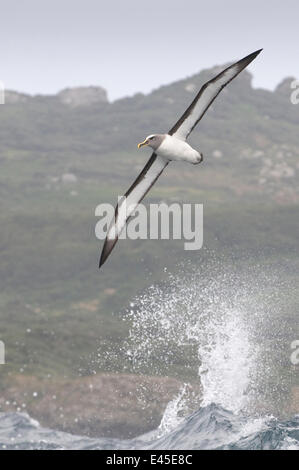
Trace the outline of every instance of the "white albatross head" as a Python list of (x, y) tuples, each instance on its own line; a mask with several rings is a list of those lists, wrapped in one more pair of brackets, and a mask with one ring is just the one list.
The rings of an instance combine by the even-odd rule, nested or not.
[(147, 136), (145, 140), (142, 142), (138, 144), (138, 148), (140, 148), (144, 146), (150, 146), (153, 150), (157, 150), (166, 136), (165, 134), (152, 134), (148, 136)]

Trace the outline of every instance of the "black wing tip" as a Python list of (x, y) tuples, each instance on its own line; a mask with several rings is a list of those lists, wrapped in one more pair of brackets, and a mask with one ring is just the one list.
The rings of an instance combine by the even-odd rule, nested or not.
[(99, 263), (99, 269), (101, 269), (102, 265), (105, 263), (106, 259), (104, 259), (102, 255), (101, 255)]
[(99, 270), (105, 262), (109, 256), (116, 243), (117, 239), (110, 240), (106, 239), (103, 247), (99, 263)]
[(263, 51), (263, 48), (259, 49), (252, 53), (252, 55), (256, 57), (258, 55)]
[(107, 259), (109, 255), (110, 252), (111, 251), (107, 249), (107, 245), (105, 241), (104, 247), (103, 247), (99, 263), (99, 269), (100, 269)]
[(241, 60), (245, 60), (250, 62), (256, 58), (263, 50), (263, 48), (262, 48), (258, 50), (257, 50), (250, 54), (245, 57)]
[[(231, 66), (232, 67), (236, 66), (239, 68), (239, 72), (243, 70), (246, 67), (260, 54), (263, 49), (262, 48), (258, 50), (257, 50), (246, 56)], [(229, 66), (228, 68), (230, 68)]]

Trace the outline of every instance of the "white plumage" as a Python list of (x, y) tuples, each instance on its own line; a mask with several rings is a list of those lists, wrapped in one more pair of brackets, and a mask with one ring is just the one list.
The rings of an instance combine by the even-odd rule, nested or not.
[(176, 137), (176, 135), (171, 136), (166, 134), (165, 138), (155, 152), (158, 155), (172, 161), (185, 161), (194, 164), (199, 163), (202, 159), (202, 155), (198, 151), (194, 149), (186, 142)]

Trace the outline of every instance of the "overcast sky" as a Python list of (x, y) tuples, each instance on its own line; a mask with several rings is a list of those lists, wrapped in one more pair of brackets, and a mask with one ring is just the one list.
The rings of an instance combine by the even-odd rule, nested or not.
[(1, 0), (0, 55), (1, 59), (0, 78), (7, 88), (30, 93), (52, 94), (65, 87), (74, 86), (100, 85), (106, 88), (111, 99), (133, 94), (139, 91), (148, 92), (154, 88), (196, 73), (202, 69), (240, 58), (263, 46), (264, 51), (250, 67), (254, 77), (254, 85), (273, 89), (282, 78), (291, 75), (299, 78), (299, 0), (215, 0), (211, 1), (203, 0), (53, 0)]

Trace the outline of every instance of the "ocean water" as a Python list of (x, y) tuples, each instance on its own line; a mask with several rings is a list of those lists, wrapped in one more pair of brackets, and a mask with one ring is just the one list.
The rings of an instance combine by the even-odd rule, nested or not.
[(169, 276), (168, 282), (159, 286), (153, 286), (134, 300), (124, 317), (124, 321), (130, 322), (130, 335), (121, 347), (133, 370), (137, 373), (145, 373), (148, 369), (153, 373), (164, 374), (178, 363), (200, 382), (200, 392), (195, 392), (187, 379), (180, 391), (167, 405), (158, 428), (134, 439), (88, 438), (41, 427), (39, 423), (22, 413), (0, 413), (0, 449), (175, 449), (179, 450), (208, 449), (299, 449), (299, 416), (293, 416), (287, 411), (292, 377), (289, 354), (289, 344), (294, 334), (294, 324), (290, 319), (291, 315), (283, 315), (287, 300), (282, 293), (289, 297), (291, 286), (282, 286), (282, 276), (255, 270), (234, 271), (233, 266), (224, 270), (216, 262), (209, 269), (209, 278), (200, 272), (184, 268), (185, 274), (175, 277)]
[(9, 450), (22, 449), (28, 450), (35, 449), (43, 450), (60, 449), (83, 449), (87, 450), (108, 449), (165, 449), (169, 450), (222, 449), (235, 449), (267, 450), (271, 449), (284, 450), (299, 450), (299, 416), (286, 421), (281, 421), (274, 418), (261, 418), (253, 419), (234, 413), (223, 408), (219, 405), (211, 404), (202, 408), (187, 418), (171, 431), (167, 432), (159, 437), (145, 435), (131, 440), (125, 440), (98, 438), (87, 438), (49, 429), (43, 428), (26, 414), (16, 413), (0, 413), (0, 448)]

